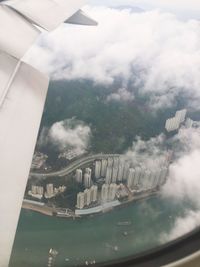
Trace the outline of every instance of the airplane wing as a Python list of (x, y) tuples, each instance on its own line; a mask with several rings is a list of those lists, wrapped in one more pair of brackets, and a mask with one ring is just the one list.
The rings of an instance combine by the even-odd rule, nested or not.
[(75, 24), (93, 25), (97, 24), (78, 9), (86, 2), (82, 0), (10, 0), (7, 1), (0, 1), (0, 100), (0, 179), (1, 183), (0, 190), (0, 212), (1, 216), (0, 231), (0, 266), (4, 267), (8, 266), (17, 224), (29, 173), (42, 114), (49, 82), (49, 78), (21, 60), (24, 55), (34, 42), (40, 33), (36, 25), (48, 30), (53, 30), (63, 21)]

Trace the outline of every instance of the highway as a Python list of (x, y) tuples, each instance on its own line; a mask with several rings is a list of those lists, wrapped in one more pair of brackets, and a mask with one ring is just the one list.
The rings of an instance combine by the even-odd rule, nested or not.
[(82, 166), (92, 162), (95, 160), (99, 160), (106, 159), (111, 157), (113, 157), (111, 158), (123, 156), (119, 154), (98, 154), (94, 155), (90, 155), (77, 160), (70, 164), (65, 168), (59, 171), (48, 173), (40, 173), (32, 172), (30, 173), (30, 177), (40, 178), (46, 178), (58, 176), (62, 177), (65, 176), (69, 175), (71, 173)]

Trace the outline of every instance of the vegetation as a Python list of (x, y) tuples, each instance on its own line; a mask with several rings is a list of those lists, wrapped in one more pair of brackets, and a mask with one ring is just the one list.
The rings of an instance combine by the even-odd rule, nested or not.
[[(47, 99), (44, 115), (42, 120), (41, 129), (44, 127), (50, 127), (56, 122), (68, 119), (75, 117), (89, 125), (92, 131), (92, 135), (90, 147), (90, 151), (94, 153), (122, 153), (133, 144), (132, 143), (136, 136), (140, 136), (146, 140), (161, 133), (164, 129), (165, 121), (169, 116), (173, 115), (177, 107), (170, 109), (163, 109), (155, 113), (151, 111), (147, 104), (149, 96), (137, 96), (134, 101), (126, 102), (113, 101), (107, 102), (107, 96), (115, 91), (120, 86), (116, 84), (108, 87), (103, 85), (96, 85), (90, 81), (75, 81), (55, 81), (51, 82)], [(46, 150), (51, 155), (52, 147), (48, 146)], [(53, 162), (56, 162), (55, 153), (52, 152)]]

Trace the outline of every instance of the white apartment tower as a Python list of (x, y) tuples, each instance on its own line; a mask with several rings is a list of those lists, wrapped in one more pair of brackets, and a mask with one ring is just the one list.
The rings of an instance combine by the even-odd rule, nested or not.
[(94, 185), (93, 185), (90, 190), (91, 192), (91, 202), (96, 202), (98, 199), (98, 187)]
[(44, 188), (40, 186), (38, 186), (37, 189), (37, 194), (39, 195), (43, 195), (44, 193)]
[(179, 118), (179, 122), (182, 123), (184, 122), (186, 118), (187, 111), (188, 110), (185, 109), (177, 111), (175, 116), (178, 120)]
[(141, 167), (136, 167), (135, 170), (135, 175), (134, 179), (133, 186), (136, 187), (139, 185), (140, 178), (142, 173), (142, 171)]
[(77, 169), (76, 172), (75, 178), (78, 184), (79, 182), (81, 184), (83, 181), (83, 173), (81, 169)]
[(78, 192), (77, 199), (77, 208), (79, 209), (83, 209), (85, 205), (85, 194), (81, 192), (79, 194)]
[(92, 175), (92, 169), (90, 168), (86, 168), (85, 170), (85, 174), (86, 173), (90, 175)]
[(113, 168), (112, 175), (112, 183), (116, 183), (117, 182), (118, 172), (118, 166), (114, 166)]
[(113, 158), (108, 158), (108, 168), (112, 168), (113, 166)]
[(34, 195), (38, 194), (37, 193), (37, 186), (33, 185), (32, 185), (31, 189), (31, 193)]
[(129, 168), (130, 166), (128, 162), (125, 162), (124, 168), (123, 179), (125, 181), (127, 181), (129, 172)]
[(54, 188), (53, 184), (47, 184), (46, 189), (47, 198), (48, 197), (52, 197), (54, 194)]
[(118, 184), (113, 183), (111, 185), (110, 183), (109, 190), (109, 195), (108, 196), (109, 200), (113, 201), (115, 199), (118, 186), (116, 185)]
[(127, 185), (130, 189), (133, 189), (134, 185), (135, 171), (133, 168), (130, 168), (128, 172), (128, 176)]
[(95, 178), (98, 179), (101, 177), (101, 161), (96, 161), (95, 164)]
[(91, 175), (87, 173), (85, 173), (84, 176), (84, 184), (85, 188), (90, 188), (91, 186)]
[(103, 202), (106, 202), (108, 199), (109, 189), (109, 185), (107, 184), (103, 184), (101, 192), (101, 198)]
[(124, 168), (124, 160), (120, 159), (119, 162), (119, 166), (118, 170), (117, 181), (122, 182), (123, 178)]
[(104, 159), (102, 160), (101, 169), (101, 176), (104, 177), (106, 176), (106, 172), (108, 163), (106, 159)]
[(112, 168), (110, 167), (108, 167), (106, 173), (106, 182), (105, 180), (106, 184), (111, 184), (112, 180)]
[(91, 200), (91, 190), (90, 189), (86, 189), (84, 192), (84, 201), (86, 206), (89, 206), (90, 205), (92, 201)]

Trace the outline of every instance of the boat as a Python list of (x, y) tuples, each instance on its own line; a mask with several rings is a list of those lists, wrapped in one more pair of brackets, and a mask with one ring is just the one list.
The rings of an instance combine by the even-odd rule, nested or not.
[(132, 224), (131, 221), (120, 221), (122, 222), (118, 222), (117, 225), (120, 226), (128, 226)]

